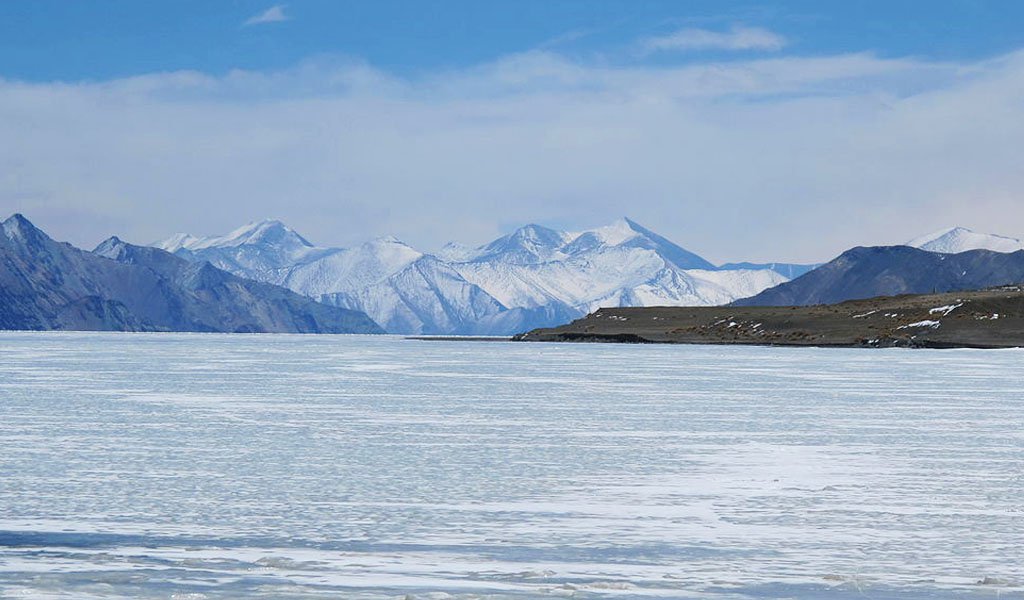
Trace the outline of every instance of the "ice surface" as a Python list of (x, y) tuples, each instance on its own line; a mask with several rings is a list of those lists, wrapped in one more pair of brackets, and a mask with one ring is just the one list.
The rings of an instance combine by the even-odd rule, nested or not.
[(385, 336), (314, 336), (0, 333), (0, 597), (63, 598), (781, 598), (1024, 598), (1023, 437), (1022, 351), (924, 351), (416, 342)]

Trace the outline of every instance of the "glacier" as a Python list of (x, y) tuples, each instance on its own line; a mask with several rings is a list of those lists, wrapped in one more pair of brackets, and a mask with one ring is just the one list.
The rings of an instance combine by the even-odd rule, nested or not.
[(193, 261), (205, 261), (240, 276), (276, 284), (328, 304), (364, 312), (391, 333), (412, 334), (508, 335), (537, 327), (560, 325), (603, 306), (700, 305), (724, 304), (788, 281), (796, 265), (749, 265), (749, 269), (715, 265), (625, 217), (606, 226), (578, 232), (559, 231), (531, 223), (476, 249), (451, 242), (435, 254), (423, 253), (393, 237), (384, 237), (350, 248), (319, 248), (278, 220), (253, 222), (223, 236), (205, 237), (180, 233), (154, 245)]

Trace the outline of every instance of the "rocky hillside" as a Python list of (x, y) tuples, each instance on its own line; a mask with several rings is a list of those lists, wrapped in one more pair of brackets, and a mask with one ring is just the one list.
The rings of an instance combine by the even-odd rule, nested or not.
[(736, 306), (776, 306), (830, 304), (848, 300), (905, 294), (924, 294), (976, 289), (1024, 282), (1024, 251), (1005, 253), (986, 250), (973, 250), (956, 254), (942, 254), (904, 246), (860, 247), (849, 250), (830, 262), (795, 279), (733, 303)]
[(535, 330), (515, 338), (522, 341), (729, 344), (866, 347), (925, 347), (940, 348), (963, 347), (990, 348), (1024, 347), (1024, 288), (1016, 285), (979, 291), (887, 297), (850, 301), (832, 305), (801, 306), (612, 308), (600, 310), (562, 327)]

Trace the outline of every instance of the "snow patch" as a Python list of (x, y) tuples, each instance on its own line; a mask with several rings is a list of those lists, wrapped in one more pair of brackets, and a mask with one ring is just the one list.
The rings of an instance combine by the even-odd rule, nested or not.
[(935, 314), (940, 313), (944, 316), (948, 316), (951, 312), (964, 305), (961, 301), (960, 303), (949, 305), (937, 307), (933, 308), (929, 310), (929, 314)]
[(898, 329), (921, 328), (928, 327), (933, 329), (937, 329), (941, 325), (940, 321), (932, 320), (923, 320), (917, 322), (905, 325), (898, 327)]

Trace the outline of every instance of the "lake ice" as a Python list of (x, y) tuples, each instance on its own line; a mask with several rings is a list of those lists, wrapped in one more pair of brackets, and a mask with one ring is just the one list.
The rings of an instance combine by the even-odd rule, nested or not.
[(0, 333), (0, 597), (63, 598), (649, 598), (1024, 598), (1024, 351), (936, 351), (432, 342), (365, 336), (34, 333)]

